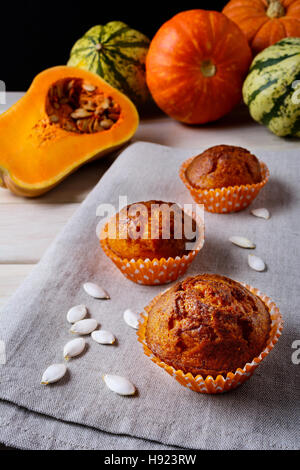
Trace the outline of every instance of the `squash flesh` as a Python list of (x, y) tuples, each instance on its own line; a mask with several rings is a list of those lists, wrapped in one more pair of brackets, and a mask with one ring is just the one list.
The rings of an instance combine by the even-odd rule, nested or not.
[[(0, 116), (0, 137), (1, 141), (0, 160), (0, 172), (3, 180), (7, 183), (9, 178), (13, 182), (12, 186), (20, 187), (20, 192), (28, 191), (28, 196), (47, 191), (62, 179), (81, 165), (93, 158), (99, 157), (121, 146), (132, 137), (138, 127), (138, 115), (134, 106), (128, 98), (113, 88), (95, 74), (72, 67), (62, 66), (48, 69), (37, 76), (25, 96), (10, 109)], [(67, 131), (56, 125), (51, 124), (46, 109), (46, 100), (49, 89), (56, 81), (67, 77), (81, 78), (88, 81), (113, 98), (121, 106), (121, 112), (118, 121), (108, 130), (101, 132), (78, 134), (74, 132)]]

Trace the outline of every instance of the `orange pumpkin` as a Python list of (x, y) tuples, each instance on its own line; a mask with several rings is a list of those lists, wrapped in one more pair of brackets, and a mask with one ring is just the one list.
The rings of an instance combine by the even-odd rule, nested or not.
[(251, 51), (244, 35), (238, 27), (222, 13), (202, 10), (190, 10), (178, 14), (168, 21), (159, 29), (151, 43), (146, 62), (146, 76), (148, 86), (157, 105), (166, 113), (177, 120), (191, 124), (198, 124), (216, 120), (228, 113), (240, 100), (243, 79), (248, 70), (251, 60)]
[(273, 44), (286, 37), (300, 37), (300, 0), (230, 0), (223, 10), (223, 13), (240, 27), (246, 36), (255, 55), (256, 54)]

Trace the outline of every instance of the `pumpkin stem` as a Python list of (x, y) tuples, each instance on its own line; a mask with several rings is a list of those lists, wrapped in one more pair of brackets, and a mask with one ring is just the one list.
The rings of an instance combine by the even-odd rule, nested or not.
[(285, 15), (285, 9), (280, 0), (268, 0), (268, 8), (266, 12), (267, 16), (268, 16), (271, 18), (279, 18)]
[(206, 77), (213, 77), (216, 73), (216, 69), (217, 71), (215, 64), (209, 59), (207, 60), (202, 61), (201, 66), (201, 71), (205, 78)]

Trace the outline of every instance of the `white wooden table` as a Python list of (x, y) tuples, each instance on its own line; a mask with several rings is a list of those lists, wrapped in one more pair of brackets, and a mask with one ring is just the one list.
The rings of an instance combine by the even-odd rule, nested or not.
[[(112, 162), (111, 156), (88, 164), (69, 177), (56, 188), (42, 197), (35, 199), (29, 199), (16, 197), (7, 190), (0, 188), (0, 309), (41, 257), (53, 239)], [(277, 150), (284, 147), (299, 147), (299, 140), (281, 139), (272, 134), (265, 128), (255, 123), (250, 117), (246, 107), (241, 106), (229, 115), (216, 123), (198, 127), (188, 127), (163, 116), (142, 120), (134, 140), (140, 140), (183, 148), (196, 148), (200, 146), (208, 147), (218, 144), (230, 144), (244, 146), (250, 150), (254, 147), (273, 148)], [(0, 106), (1, 113), (22, 96), (22, 93), (7, 93), (7, 104)]]

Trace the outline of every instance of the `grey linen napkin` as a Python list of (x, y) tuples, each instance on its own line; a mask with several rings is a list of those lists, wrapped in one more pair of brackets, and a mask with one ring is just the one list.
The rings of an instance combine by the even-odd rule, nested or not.
[[(292, 363), (292, 342), (299, 338), (299, 293), (298, 276), (300, 265), (298, 254), (299, 221), (298, 190), (299, 156), (296, 150), (280, 152), (252, 149), (269, 167), (272, 178), (252, 207), (266, 206), (273, 215), (268, 221), (252, 217), (248, 210), (239, 213), (222, 215), (205, 213), (206, 239), (204, 247), (187, 273), (216, 272), (253, 285), (268, 294), (279, 306), (285, 321), (284, 333), (278, 344), (247, 383), (230, 393), (216, 396), (198, 394), (181, 386), (145, 356), (133, 330), (123, 322), (122, 315), (125, 308), (141, 311), (151, 298), (166, 287), (140, 286), (126, 280), (101, 250), (95, 234), (97, 206), (101, 203), (111, 203), (118, 207), (118, 195), (128, 195), (128, 203), (153, 198), (182, 203), (193, 201), (178, 176), (178, 169), (182, 161), (200, 151), (176, 149), (145, 143), (134, 143), (122, 153), (61, 232), (39, 263), (5, 307), (0, 318), (0, 338), (6, 342), (7, 363), (0, 367), (0, 396), (1, 402), (0, 438), (8, 444), (14, 442), (5, 429), (13, 428), (12, 417), (32, 412), (26, 420), (19, 419), (20, 427), (29, 420), (36, 431), (36, 441), (43, 447), (41, 435), (48, 434), (48, 447), (75, 448), (83, 435), (83, 446), (89, 447), (88, 432), (105, 431), (94, 435), (91, 446), (96, 448), (98, 438), (103, 448), (122, 447), (122, 438), (107, 433), (127, 436), (126, 449), (133, 445), (147, 448), (146, 440), (162, 445), (201, 449), (298, 449), (300, 373), (299, 365)], [(117, 346), (101, 346), (88, 339), (88, 350), (83, 356), (69, 361), (69, 373), (60, 383), (45, 387), (40, 385), (41, 374), (48, 365), (62, 361), (62, 347), (71, 337), (65, 314), (70, 307), (80, 303), (86, 304), (92, 317), (96, 318), (103, 328), (113, 331), (118, 339)], [(256, 253), (264, 258), (269, 268), (263, 274), (252, 271), (247, 264), (248, 252), (230, 244), (227, 237), (236, 234), (245, 235), (257, 243)], [(125, 375), (138, 387), (138, 395), (130, 398), (116, 395), (108, 390), (100, 377), (104, 372)], [(96, 281), (110, 292), (111, 300), (103, 301), (89, 298), (81, 288), (85, 281)], [(55, 437), (64, 443), (55, 444)], [(22, 446), (30, 447), (28, 441)]]

